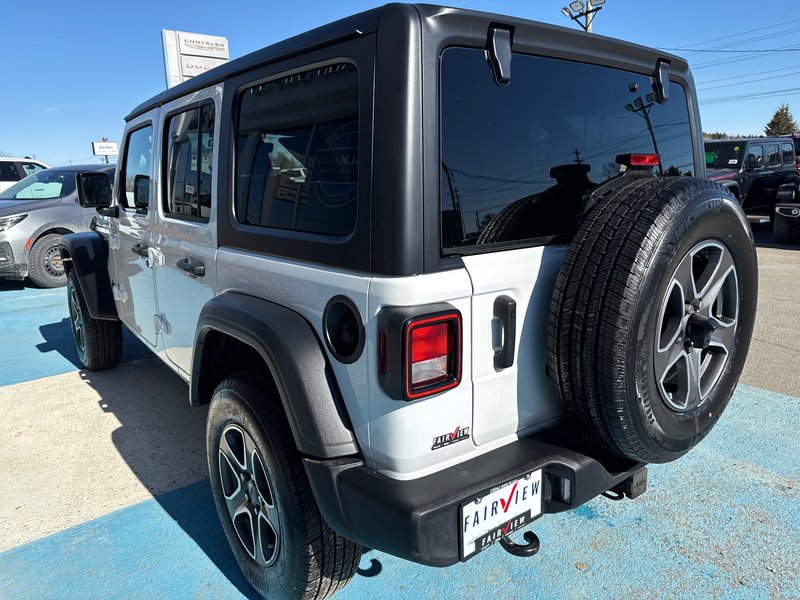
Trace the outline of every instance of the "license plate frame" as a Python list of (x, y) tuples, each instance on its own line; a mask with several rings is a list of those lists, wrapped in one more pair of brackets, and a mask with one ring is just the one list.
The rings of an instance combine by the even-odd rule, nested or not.
[(462, 562), (469, 559), (491, 546), (505, 535), (513, 533), (541, 516), (543, 508), (543, 472), (540, 468), (496, 486), (461, 504), (459, 508), (459, 526), (460, 532), (459, 551)]

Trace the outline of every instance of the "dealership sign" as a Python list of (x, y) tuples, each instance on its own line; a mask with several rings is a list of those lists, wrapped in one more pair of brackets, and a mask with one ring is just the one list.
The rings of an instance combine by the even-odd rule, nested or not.
[(162, 30), (162, 37), (167, 85), (171, 87), (192, 78), (226, 62), (229, 58), (229, 48), (228, 41), (226, 37), (199, 34), (168, 30)]
[(94, 141), (92, 144), (93, 155), (98, 156), (114, 156), (119, 154), (118, 149), (118, 142), (100, 141)]

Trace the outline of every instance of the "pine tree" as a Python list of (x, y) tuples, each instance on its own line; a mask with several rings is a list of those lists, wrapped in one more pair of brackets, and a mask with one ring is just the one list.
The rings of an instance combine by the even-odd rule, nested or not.
[(781, 104), (769, 122), (766, 126), (764, 131), (767, 136), (775, 136), (788, 135), (800, 130), (800, 127), (791, 115), (788, 104)]

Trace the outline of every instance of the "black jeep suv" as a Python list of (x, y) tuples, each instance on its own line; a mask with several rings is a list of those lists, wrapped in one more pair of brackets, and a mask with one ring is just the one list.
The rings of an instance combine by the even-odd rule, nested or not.
[(792, 137), (773, 137), (767, 138), (737, 139), (705, 142), (705, 156), (708, 176), (710, 180), (719, 182), (736, 196), (747, 214), (768, 214), (772, 220), (778, 187), (784, 184), (792, 183), (800, 172), (800, 165), (798, 159), (800, 148), (796, 149)]

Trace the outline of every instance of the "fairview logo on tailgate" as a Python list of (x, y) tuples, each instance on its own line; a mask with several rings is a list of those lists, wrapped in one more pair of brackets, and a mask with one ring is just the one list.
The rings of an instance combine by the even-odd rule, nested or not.
[(470, 428), (468, 427), (463, 427), (457, 426), (454, 431), (438, 436), (433, 439), (431, 450), (435, 450), (462, 441), (469, 439), (470, 435), (469, 436)]
[(463, 505), (461, 510), (462, 528), (462, 550), (464, 558), (484, 549), (504, 536), (508, 535), (541, 515), (542, 505), (541, 487), (542, 483), (542, 470), (537, 470), (517, 480), (510, 482), (492, 490), (484, 497)]

